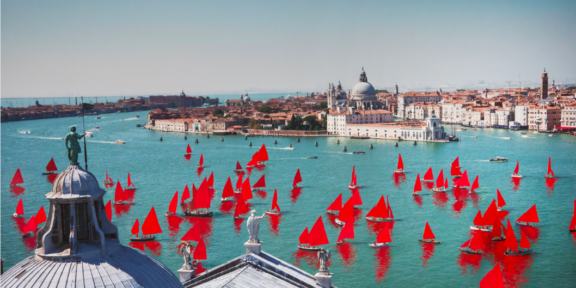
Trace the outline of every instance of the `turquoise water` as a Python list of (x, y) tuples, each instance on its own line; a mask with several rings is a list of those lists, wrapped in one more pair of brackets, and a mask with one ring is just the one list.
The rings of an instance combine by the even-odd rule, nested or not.
[[(244, 165), (263, 143), (267, 146), (270, 159), (263, 171), (251, 171), (252, 184), (264, 173), (267, 181), (267, 198), (256, 197), (249, 201), (259, 215), (269, 208), (274, 188), (278, 189), (278, 202), (284, 214), (279, 219), (261, 220), (260, 239), (264, 241), (262, 249), (311, 273), (317, 272), (316, 255), (297, 250), (298, 236), (307, 225), (310, 229), (318, 217), (322, 216), (331, 245), (325, 245), (332, 253), (330, 269), (333, 274), (333, 284), (341, 287), (387, 285), (399, 287), (450, 287), (475, 286), (497, 262), (501, 263), (507, 283), (517, 286), (538, 286), (572, 287), (576, 280), (576, 236), (567, 232), (576, 196), (576, 137), (561, 135), (529, 134), (530, 138), (521, 138), (520, 133), (494, 129), (460, 132), (462, 143), (419, 143), (416, 147), (404, 141), (396, 148), (394, 142), (382, 140), (356, 140), (332, 138), (302, 138), (299, 144), (295, 138), (278, 138), (278, 145), (273, 145), (275, 138), (244, 138), (240, 136), (210, 137), (189, 134), (187, 141), (182, 134), (151, 131), (135, 127), (137, 123), (144, 123), (145, 114), (140, 111), (141, 120), (133, 118), (136, 113), (108, 114), (97, 120), (92, 116), (86, 118), (86, 127), (101, 126), (88, 143), (89, 169), (100, 181), (104, 180), (106, 169), (112, 178), (125, 184), (128, 171), (138, 188), (133, 205), (125, 211), (113, 211), (113, 223), (118, 226), (122, 243), (128, 245), (129, 232), (136, 218), (142, 223), (151, 207), (155, 206), (164, 233), (157, 236), (158, 241), (139, 248), (176, 271), (183, 262), (176, 252), (180, 237), (195, 223), (199, 224), (207, 243), (208, 260), (202, 261), (204, 268), (214, 267), (246, 252), (242, 244), (248, 240), (245, 222), (239, 223), (221, 212), (234, 207), (220, 207), (219, 195), (228, 177), (235, 183), (234, 167), (237, 159)], [(43, 197), (52, 187), (41, 173), (52, 156), (61, 172), (67, 165), (63, 138), (71, 124), (82, 125), (81, 117), (2, 123), (2, 210), (1, 247), (6, 269), (33, 253), (34, 237), (23, 241), (11, 216), (19, 199), (23, 199), (26, 219), (49, 201)], [(541, 220), (537, 227), (522, 230), (531, 241), (534, 254), (520, 257), (503, 257), (502, 242), (486, 249), (483, 256), (462, 255), (457, 248), (470, 237), (469, 227), (478, 209), (485, 210), (496, 195), (496, 188), (500, 189), (508, 205), (504, 207), (512, 222), (535, 203)], [(425, 188), (420, 198), (414, 198), (411, 193), (417, 173), (423, 174), (432, 165), (435, 177), (442, 167), (446, 173), (456, 156), (472, 178), (480, 174), (480, 188), (465, 201), (456, 202), (452, 194), (434, 194)], [(212, 202), (214, 219), (168, 218), (163, 216), (175, 191), (182, 191), (185, 185), (198, 184), (214, 170), (216, 195)], [(347, 187), (354, 164), (356, 168), (363, 204), (355, 229), (356, 238), (343, 245), (335, 246), (339, 231), (324, 211), (340, 192), (345, 201), (352, 195)], [(395, 217), (401, 219), (393, 224), (391, 247), (376, 249), (368, 247), (382, 226), (367, 224), (363, 217), (379, 199), (380, 195), (388, 195)], [(18, 195), (8, 188), (16, 168), (22, 169), (25, 191)], [(427, 220), (441, 245), (434, 246), (419, 244)], [(399, 152), (402, 153), (407, 173), (404, 184), (392, 178)], [(552, 158), (557, 181), (547, 186), (543, 175), (546, 171), (548, 156)], [(520, 159), (520, 173), (526, 177), (516, 186), (510, 179), (516, 158)], [(297, 168), (301, 169), (303, 181), (301, 191), (291, 191), (292, 180)], [(196, 167), (201, 152), (204, 156), (206, 168), (199, 178)], [(187, 142), (193, 147), (191, 162), (183, 160)], [(486, 160), (497, 156), (509, 157), (508, 163), (491, 163)], [(365, 150), (365, 156), (342, 152), (343, 145), (350, 151)], [(108, 189), (105, 200), (113, 199), (113, 189)], [(126, 140), (126, 145), (111, 144), (118, 139)], [(514, 224), (515, 235), (520, 238), (520, 228)], [(284, 150), (290, 142), (296, 150)], [(307, 156), (319, 156), (316, 160), (305, 159)], [(30, 134), (19, 133), (30, 129)]]

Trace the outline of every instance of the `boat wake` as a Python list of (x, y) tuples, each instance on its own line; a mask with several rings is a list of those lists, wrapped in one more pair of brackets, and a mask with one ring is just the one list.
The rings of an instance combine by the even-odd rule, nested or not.
[(113, 141), (93, 141), (87, 140), (88, 143), (95, 143), (110, 144), (117, 144)]
[[(25, 138), (29, 138), (40, 139), (51, 140), (64, 140), (64, 138), (60, 137), (52, 137), (36, 136), (32, 136), (28, 137)], [(19, 138), (24, 138), (19, 136), (14, 136), (12, 137)]]
[(31, 133), (30, 130), (18, 130), (17, 129), (18, 133), (25, 134), (30, 134)]
[(133, 118), (122, 119), (119, 121), (127, 121), (138, 120), (141, 118), (137, 118), (133, 117)]

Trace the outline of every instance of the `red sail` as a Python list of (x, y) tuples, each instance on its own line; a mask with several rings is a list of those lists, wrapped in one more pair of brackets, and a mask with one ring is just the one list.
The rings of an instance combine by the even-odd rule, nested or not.
[(424, 180), (431, 181), (433, 181), (434, 180), (432, 168), (430, 166), (429, 169), (427, 171), (424, 176)]
[(355, 182), (355, 166), (354, 164), (351, 178), (351, 185), (356, 185)]
[(436, 238), (431, 229), (427, 221), (425, 227), (425, 228), (423, 236), (423, 239), (434, 239)]
[(139, 232), (139, 221), (137, 218), (131, 230), (131, 234), (133, 235), (137, 235)]
[(43, 207), (44, 206), (41, 206), (35, 217), (35, 221), (36, 225), (40, 224), (46, 221), (47, 220), (45, 211)]
[(437, 178), (436, 183), (436, 187), (439, 188), (443, 187), (444, 185), (444, 179), (443, 170), (442, 168)]
[(142, 233), (145, 235), (155, 234), (162, 233), (162, 231), (159, 223), (157, 217), (154, 207), (152, 207), (142, 226)]
[(514, 175), (517, 175), (519, 172), (519, 160), (517, 160), (517, 164), (515, 170), (514, 171)]
[(501, 232), (501, 228), (502, 224), (501, 224), (499, 219), (496, 219), (494, 222), (493, 227), (491, 233), (491, 238), (501, 237), (502, 233)]
[(445, 182), (445, 190), (448, 190), (449, 188), (449, 183), (447, 178), (446, 177), (444, 184)]
[(521, 239), (519, 245), (519, 247), (526, 249), (530, 249), (530, 243), (522, 231), (521, 232)]
[(203, 239), (201, 238), (194, 250), (193, 253), (193, 260), (206, 260), (207, 258), (206, 247)]
[(203, 155), (202, 153), (199, 160), (199, 167), (203, 166), (204, 162)]
[(241, 192), (245, 200), (248, 200), (253, 198), (253, 195), (251, 191), (251, 187), (249, 179), (249, 177), (248, 176), (242, 185)]
[(212, 188), (214, 184), (214, 179), (213, 172), (212, 172), (208, 179), (208, 180), (207, 184), (209, 188)]
[(206, 180), (204, 178), (204, 180), (199, 187), (198, 190), (194, 196), (194, 204), (196, 209), (206, 209), (210, 208), (210, 204), (211, 204)]
[(24, 215), (23, 201), (21, 197), (17, 205), (16, 210), (16, 214), (20, 215)]
[(201, 239), (199, 225), (197, 222), (194, 226), (189, 229), (181, 239), (181, 241), (192, 241), (199, 242)]
[(326, 210), (339, 211), (342, 209), (342, 194), (339, 194), (332, 204)]
[(293, 181), (293, 185), (291, 186), (295, 187), (298, 183), (302, 182), (302, 180), (299, 168), (298, 169), (296, 173)]
[(497, 205), (498, 203), (497, 207), (502, 207), (506, 205), (506, 203), (499, 190), (498, 188), (497, 191)]
[(55, 163), (52, 157), (51, 159), (46, 167), (46, 170), (49, 172), (57, 171), (57, 168)]
[(299, 237), (299, 244), (308, 244), (309, 242), (309, 236), (308, 227), (306, 227), (303, 231)]
[(259, 151), (259, 161), (267, 161), (269, 160), (267, 151), (265, 145), (264, 143)]
[(353, 209), (353, 205), (352, 196), (344, 205), (340, 211), (338, 217), (339, 220), (343, 222), (347, 222), (354, 214)]
[(460, 166), (459, 161), (459, 157), (457, 157), (453, 162), (451, 166), (454, 167), (459, 168)]
[(236, 218), (243, 214), (247, 213), (249, 212), (249, 208), (247, 207), (244, 199), (242, 196), (243, 195), (238, 195), (234, 214), (234, 218)]
[(366, 216), (367, 217), (384, 218), (388, 218), (386, 204), (383, 196), (382, 195), (378, 202), (369, 212)]
[(134, 187), (135, 187), (133, 183), (131, 181), (130, 173), (128, 173), (127, 182), (127, 187), (133, 186)]
[(112, 218), (112, 217), (111, 200), (109, 200), (106, 205), (105, 208), (107, 217), (110, 222), (111, 222)]
[(404, 170), (404, 166), (402, 158), (400, 153), (399, 156), (397, 167), (397, 170), (403, 171)]
[(388, 206), (386, 207), (388, 208), (389, 218), (395, 219), (394, 218), (394, 217), (390, 204), (390, 202), (387, 195), (386, 199), (387, 203)]
[(174, 213), (175, 215), (177, 211), (178, 197), (178, 191), (176, 191), (169, 205), (169, 207), (168, 211)]
[(469, 187), (471, 186), (469, 181), (467, 172), (466, 169), (462, 175), (461, 179), (459, 179), (459, 185), (462, 187)]
[(548, 168), (546, 176), (547, 174), (547, 176), (551, 174), (552, 174), (552, 177), (554, 177), (554, 173), (551, 167), (551, 159), (549, 156)]
[(195, 194), (197, 193), (197, 187), (196, 189), (194, 182), (192, 185), (192, 189), (191, 198), (193, 199)]
[(106, 181), (111, 182), (113, 182), (111, 178), (109, 176), (107, 170), (106, 171)]
[(507, 224), (506, 234), (505, 245), (506, 248), (511, 250), (513, 251), (517, 251), (518, 249), (518, 244), (517, 239), (511, 226), (509, 218)]
[(382, 229), (377, 236), (376, 241), (378, 243), (387, 243), (392, 242), (389, 231), (388, 223), (386, 223), (386, 224)]
[(472, 241), (469, 248), (472, 250), (478, 250), (483, 249), (485, 248), (483, 240), (481, 231), (476, 231), (472, 239)]
[(265, 175), (263, 174), (260, 178), (253, 186), (253, 188), (262, 188), (266, 187), (265, 179)]
[(488, 272), (480, 282), (480, 288), (505, 288), (504, 282), (501, 271), (500, 265), (499, 263), (495, 265), (493, 269)]
[(539, 223), (539, 220), (536, 208), (536, 204), (535, 203), (532, 207), (519, 218), (518, 217), (517, 222), (526, 222)]
[(277, 212), (280, 212), (281, 211), (279, 205), (278, 207), (277, 199), (278, 195), (277, 197), (277, 190), (275, 189), (272, 201), (271, 210), (272, 212), (275, 209), (277, 209)]
[(188, 154), (192, 154), (192, 150), (189, 144), (187, 146), (186, 153)]
[(574, 212), (571, 222), (569, 226), (569, 230), (576, 230), (576, 198), (574, 201)]
[(362, 198), (361, 200), (360, 194), (357, 188), (352, 191), (352, 195), (350, 199), (351, 201), (352, 199), (352, 204), (355, 206), (363, 205)]
[(240, 165), (239, 161), (237, 161), (236, 168), (236, 170), (242, 170), (242, 166)]
[(419, 174), (418, 173), (416, 180), (413, 193), (415, 193), (423, 190), (422, 189), (422, 188)]
[(243, 174), (240, 174), (235, 186), (236, 186), (236, 189), (241, 189), (243, 178)]
[(185, 202), (185, 200), (189, 199), (191, 195), (190, 196), (190, 191), (187, 185), (186, 185), (183, 191), (181, 200), (181, 204), (184, 204)]
[(229, 177), (226, 183), (222, 194), (222, 198), (225, 199), (225, 198), (234, 196), (234, 191), (232, 186), (230, 177)]
[(35, 217), (33, 214), (23, 228), (23, 234), (26, 235), (27, 233), (36, 231), (37, 226), (36, 225)]
[(24, 183), (24, 181), (19, 168), (18, 168), (10, 184), (10, 186), (14, 186), (15, 185)]
[(472, 193), (475, 189), (479, 188), (479, 180), (478, 182), (479, 176), (477, 175), (471, 187), (471, 189)]
[(493, 222), (494, 224), (495, 219), (499, 219), (496, 203), (494, 198), (484, 214), (483, 219), (484, 226), (485, 225), (491, 225)]
[(484, 223), (483, 218), (480, 210), (479, 210), (476, 215), (473, 221), (473, 224), (476, 226), (483, 226), (485, 225), (485, 221)]
[(345, 239), (354, 239), (354, 225), (353, 221), (347, 221), (344, 226), (341, 230), (339, 235), (338, 238), (337, 242), (341, 242)]
[(124, 190), (123, 190), (121, 185), (119, 181), (118, 181), (116, 186), (115, 193), (115, 202), (120, 202), (125, 201), (127, 200), (127, 196), (125, 194)]
[(325, 245), (329, 244), (329, 242), (325, 229), (323, 222), (322, 217), (320, 216), (310, 231), (309, 236), (309, 244), (312, 246)]
[(459, 170), (461, 169), (454, 166), (452, 166), (451, 169), (451, 176), (461, 176), (462, 174), (463, 173)]

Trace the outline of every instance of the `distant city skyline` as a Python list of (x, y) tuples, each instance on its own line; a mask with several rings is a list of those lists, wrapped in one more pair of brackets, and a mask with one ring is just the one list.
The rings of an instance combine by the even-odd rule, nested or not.
[(519, 74), (524, 86), (537, 86), (544, 67), (548, 72), (549, 78), (559, 84), (576, 83), (576, 39), (573, 35), (576, 21), (572, 14), (576, 7), (576, 1), (493, 1), (471, 2), (447, 1), (421, 1), (405, 3), (390, 1), (370, 1), (340, 2), (327, 1), (299, 2), (235, 1), (213, 2), (54, 2), (2, 1), (2, 97), (126, 96), (168, 94), (178, 94), (183, 90), (190, 95), (200, 95), (266, 92), (317, 92), (325, 90), (329, 83), (341, 81), (345, 89), (350, 89), (357, 81), (362, 66), (366, 70), (368, 81), (378, 88), (391, 88), (397, 82), (401, 91), (447, 88), (517, 87)]

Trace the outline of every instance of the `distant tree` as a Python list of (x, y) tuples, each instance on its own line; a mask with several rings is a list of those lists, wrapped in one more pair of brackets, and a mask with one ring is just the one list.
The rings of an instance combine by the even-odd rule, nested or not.
[(383, 89), (383, 90), (376, 89), (375, 92), (378, 93), (389, 93), (388, 90)]
[(253, 119), (250, 119), (248, 125), (251, 129), (261, 129), (261, 124), (257, 122)]
[(321, 102), (319, 105), (319, 109), (322, 110), (327, 109), (328, 107), (328, 103), (326, 102)]
[(317, 126), (316, 117), (312, 115), (311, 116), (307, 116), (302, 119), (304, 121), (302, 122), (307, 122), (309, 126), (308, 129), (309, 130), (315, 130), (313, 129)]
[(266, 113), (272, 113), (272, 108), (270, 106), (264, 105), (259, 108), (259, 112)]
[(218, 114), (222, 114), (223, 116), (224, 112), (221, 108), (219, 108), (213, 111), (215, 112), (213, 113)]
[(327, 117), (328, 116), (324, 115), (322, 117), (322, 130), (326, 130), (327, 128)]
[(569, 90), (576, 90), (576, 86), (571, 86), (565, 89)]

